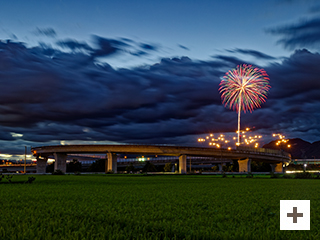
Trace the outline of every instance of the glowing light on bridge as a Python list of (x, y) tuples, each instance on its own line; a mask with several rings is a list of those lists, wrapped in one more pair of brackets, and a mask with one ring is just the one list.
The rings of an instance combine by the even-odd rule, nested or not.
[[(278, 141), (276, 143), (277, 147), (278, 145), (281, 150), (281, 145), (284, 144), (286, 144), (289, 140), (290, 139), (285, 139), (287, 138), (283, 135), (279, 133), (275, 133), (271, 136), (276, 137), (278, 137)], [(291, 145), (289, 144), (286, 146), (289, 148), (291, 148)]]
[[(252, 146), (256, 148), (260, 147), (258, 142), (262, 140), (262, 136), (260, 135), (253, 135), (250, 128), (246, 128), (246, 129), (240, 131), (242, 135), (240, 135), (240, 142), (241, 143), (237, 142), (236, 143), (237, 137), (232, 137), (232, 133), (222, 134), (217, 134), (218, 138), (215, 138), (214, 134), (211, 133), (207, 136), (203, 138), (198, 138), (198, 142), (201, 143), (208, 142), (209, 146), (214, 146), (218, 148), (226, 148), (231, 151), (232, 147), (230, 146), (240, 146), (241, 144), (247, 146)], [(238, 132), (237, 130), (236, 135)]]
[(242, 64), (233, 69), (228, 71), (220, 83), (219, 93), (221, 94), (222, 102), (225, 106), (238, 112), (238, 145), (240, 145), (240, 115), (241, 111), (245, 112), (248, 111), (252, 112), (255, 108), (261, 107), (261, 104), (265, 102), (267, 97), (267, 93), (270, 88), (269, 82), (269, 78), (265, 70), (254, 67), (252, 65)]

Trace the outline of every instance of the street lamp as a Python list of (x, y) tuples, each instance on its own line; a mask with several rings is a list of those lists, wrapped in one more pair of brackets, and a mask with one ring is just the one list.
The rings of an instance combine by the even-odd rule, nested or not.
[[(206, 136), (202, 138), (198, 138), (198, 142), (200, 143), (207, 142), (209, 146), (213, 146), (219, 149), (220, 147), (224, 146), (229, 150), (231, 150), (230, 143), (231, 145), (232, 140), (228, 134), (220, 134), (215, 137), (214, 134), (211, 133)], [(252, 129), (248, 128), (243, 129), (245, 130), (240, 130), (240, 141), (241, 142), (237, 141), (237, 137), (233, 137), (233, 140), (236, 141), (235, 144), (237, 146), (244, 144), (251, 146), (254, 145), (254, 148), (258, 148), (259, 144), (258, 141), (260, 141), (262, 137), (261, 135), (252, 135), (248, 133)], [(235, 132), (238, 133), (238, 131)]]
[[(282, 150), (281, 147), (281, 146), (283, 143), (287, 143), (289, 140), (290, 139), (286, 139), (284, 135), (277, 133), (275, 133), (271, 136), (276, 137), (278, 136), (278, 141), (276, 143), (277, 146), (279, 146), (279, 149)], [(286, 146), (289, 148), (291, 148), (291, 145), (289, 144)]]
[(304, 166), (304, 173), (306, 170), (307, 164), (306, 163), (302, 166)]

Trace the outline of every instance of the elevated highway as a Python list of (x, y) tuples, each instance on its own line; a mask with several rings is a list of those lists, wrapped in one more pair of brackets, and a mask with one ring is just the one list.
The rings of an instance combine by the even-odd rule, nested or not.
[(109, 171), (117, 172), (117, 154), (131, 154), (152, 155), (179, 156), (179, 172), (183, 174), (186, 173), (187, 160), (187, 156), (211, 157), (223, 159), (236, 159), (239, 163), (239, 172), (251, 172), (251, 160), (268, 162), (272, 164), (274, 171), (282, 171), (283, 165), (289, 163), (291, 159), (291, 155), (285, 152), (276, 150), (260, 148), (255, 148), (239, 147), (233, 150), (198, 147), (175, 146), (165, 145), (143, 145), (123, 144), (121, 145), (67, 145), (47, 146), (35, 147), (31, 149), (32, 153), (37, 159), (37, 172), (41, 173), (45, 172), (46, 163), (49, 157), (55, 157), (55, 170), (66, 171), (66, 160), (68, 154), (106, 154), (106, 172)]

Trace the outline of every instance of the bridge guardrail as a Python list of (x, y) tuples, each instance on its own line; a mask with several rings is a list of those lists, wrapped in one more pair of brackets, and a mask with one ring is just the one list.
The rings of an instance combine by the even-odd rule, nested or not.
[(283, 151), (273, 149), (263, 148), (256, 148), (240, 146), (240, 148), (238, 145), (237, 150), (242, 150), (251, 152), (260, 153), (268, 154), (272, 155), (287, 156), (289, 159), (291, 156), (292, 155), (288, 153)]

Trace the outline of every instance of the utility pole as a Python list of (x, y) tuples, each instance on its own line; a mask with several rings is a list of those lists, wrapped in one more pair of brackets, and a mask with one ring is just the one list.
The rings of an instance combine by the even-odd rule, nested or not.
[(26, 156), (27, 150), (27, 146), (25, 146), (25, 153), (24, 166), (24, 174), (26, 174)]

